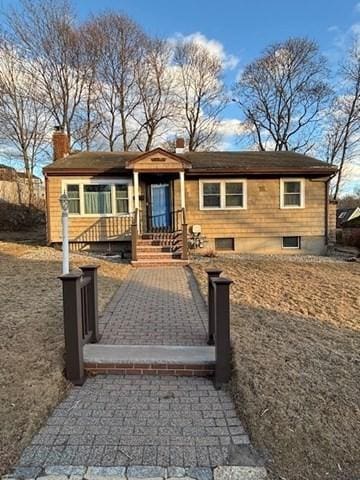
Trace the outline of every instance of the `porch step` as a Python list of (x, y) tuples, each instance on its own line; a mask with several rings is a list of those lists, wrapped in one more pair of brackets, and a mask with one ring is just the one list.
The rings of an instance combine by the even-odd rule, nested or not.
[(169, 253), (173, 252), (177, 247), (176, 246), (168, 245), (138, 245), (137, 250), (138, 253), (147, 253), (151, 252), (164, 253), (168, 252)]
[(155, 259), (145, 259), (133, 260), (130, 262), (132, 266), (137, 267), (172, 267), (185, 266), (189, 264), (189, 260), (173, 259), (159, 259), (153, 258)]
[(112, 345), (88, 344), (84, 346), (84, 363), (86, 372), (94, 375), (99, 374), (117, 374), (160, 375), (197, 376), (212, 376), (214, 372), (215, 360), (215, 347), (201, 346), (194, 347), (184, 346), (140, 345)]
[(137, 256), (138, 259), (169, 259), (181, 259), (181, 252), (163, 252), (159, 251), (151, 252), (138, 251)]

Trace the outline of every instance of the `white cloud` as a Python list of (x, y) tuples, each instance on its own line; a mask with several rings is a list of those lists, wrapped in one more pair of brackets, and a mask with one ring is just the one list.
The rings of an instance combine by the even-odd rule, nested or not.
[(232, 118), (224, 118), (226, 119), (222, 119), (219, 125), (218, 130), (219, 134), (223, 135), (226, 137), (237, 136), (246, 133), (246, 129), (244, 125), (240, 120)]
[(174, 42), (177, 40), (192, 41), (200, 45), (205, 48), (213, 55), (219, 58), (223, 65), (224, 69), (232, 70), (237, 66), (239, 62), (239, 58), (232, 54), (227, 53), (222, 43), (217, 40), (213, 39), (209, 39), (204, 35), (200, 32), (196, 32), (185, 36), (181, 33), (177, 33), (174, 37), (170, 38), (170, 42)]
[(354, 8), (355, 13), (360, 13), (360, 2), (356, 3), (356, 4)]

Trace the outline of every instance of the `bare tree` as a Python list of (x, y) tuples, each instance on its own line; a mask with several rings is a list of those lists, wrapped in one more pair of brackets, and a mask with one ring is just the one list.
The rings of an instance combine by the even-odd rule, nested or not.
[(9, 30), (15, 44), (22, 47), (22, 51), (26, 52), (27, 64), (33, 75), (39, 78), (44, 100), (55, 122), (71, 135), (72, 127), (88, 78), (88, 73), (93, 67), (87, 62), (88, 58), (84, 51), (84, 43), (81, 37), (81, 33), (75, 23), (75, 18), (71, 4), (68, 0), (60, 0), (56, 2), (49, 0), (21, 0), (19, 9), (11, 8), (6, 15)]
[(11, 159), (20, 162), (25, 170), (26, 180), (29, 192), (28, 200), (30, 205), (34, 200), (33, 181), (34, 168), (43, 160), (48, 142), (48, 130), (49, 114), (44, 107), (41, 90), (37, 77), (30, 74), (22, 54), (3, 38), (0, 43), (0, 137), (3, 147)]
[(175, 44), (173, 62), (177, 79), (176, 92), (179, 105), (179, 116), (178, 127), (185, 130), (189, 142), (188, 147), (190, 151), (213, 147), (218, 139), (218, 128), (220, 120), (220, 115), (226, 104), (222, 74), (223, 69), (220, 59), (203, 46), (193, 41), (180, 40)]
[(360, 44), (355, 42), (349, 50), (348, 55), (341, 69), (340, 74), (341, 81), (338, 83), (344, 87), (339, 95), (333, 103), (330, 117), (329, 127), (327, 133), (327, 159), (328, 163), (338, 165), (339, 168), (334, 189), (334, 199), (337, 199), (340, 189), (341, 183), (346, 165), (350, 164), (353, 159), (359, 155), (360, 151), (359, 145), (360, 139)]
[(271, 45), (267, 48), (262, 56), (248, 65), (244, 70), (239, 81), (234, 86), (235, 101), (240, 106), (244, 119), (255, 138), (255, 142), (260, 150), (290, 150), (306, 152), (310, 150), (314, 145), (313, 141), (318, 129), (321, 112), (329, 100), (330, 90), (324, 79), (327, 71), (325, 58), (320, 55), (317, 44), (307, 39), (301, 38), (291, 38), (283, 42)]
[(143, 56), (146, 37), (138, 25), (125, 15), (121, 15), (114, 12), (109, 12), (93, 19), (94, 28), (99, 32), (98, 37), (101, 43), (100, 56), (97, 77), (97, 86), (99, 93), (97, 104), (97, 110), (101, 120), (99, 127), (99, 133), (107, 140), (110, 151), (114, 150), (116, 143), (120, 143), (124, 151), (134, 148), (143, 127), (133, 120), (136, 111), (140, 104), (140, 97), (137, 82), (137, 70)]
[[(139, 109), (135, 112), (134, 119), (139, 125), (145, 136), (144, 150), (149, 151), (152, 147), (155, 139), (158, 133), (165, 134), (165, 126), (160, 133), (160, 128), (164, 125), (165, 121), (174, 117), (174, 103), (175, 99), (173, 93), (174, 79), (169, 66), (171, 52), (170, 47), (166, 42), (159, 40), (149, 40), (142, 59), (138, 64), (136, 70), (136, 78), (140, 99)], [(137, 148), (142, 149), (139, 143)]]

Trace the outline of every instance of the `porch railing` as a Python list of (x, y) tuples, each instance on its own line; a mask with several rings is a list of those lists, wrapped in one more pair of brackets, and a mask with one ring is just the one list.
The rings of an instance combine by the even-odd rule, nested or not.
[(81, 267), (81, 272), (73, 272), (58, 277), (62, 280), (63, 292), (64, 332), (65, 340), (65, 370), (67, 379), (76, 385), (82, 385), (85, 378), (84, 371), (83, 348), (84, 344), (89, 343), (95, 343), (99, 341), (98, 322), (98, 302), (97, 279), (97, 272), (98, 266), (92, 265)]
[(132, 216), (131, 229), (132, 260), (137, 260), (137, 246), (139, 237), (143, 232), (150, 233), (175, 233), (177, 232), (181, 234), (182, 244), (182, 260), (188, 260), (188, 229), (186, 221), (186, 212), (185, 207), (165, 214), (144, 217), (139, 209), (136, 208)]
[(232, 280), (220, 276), (222, 272), (222, 270), (212, 269), (207, 271), (208, 279), (208, 345), (215, 345), (215, 387), (220, 388), (230, 380), (231, 374), (231, 355), (230, 332), (230, 287)]

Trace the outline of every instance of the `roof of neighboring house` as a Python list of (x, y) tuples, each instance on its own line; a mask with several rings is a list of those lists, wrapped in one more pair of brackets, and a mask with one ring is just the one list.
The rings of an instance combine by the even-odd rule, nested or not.
[[(234, 152), (223, 151), (225, 152), (188, 152), (175, 155), (191, 162), (192, 167), (189, 173), (254, 173), (303, 173), (330, 174), (336, 171), (335, 167), (309, 156), (293, 152), (248, 151)], [(44, 168), (44, 172), (49, 173), (72, 171), (84, 171), (113, 172), (126, 170), (126, 162), (144, 154), (141, 152), (83, 152), (72, 154), (51, 164)]]
[(336, 213), (337, 227), (341, 227), (342, 226), (347, 222), (351, 221), (355, 219), (360, 218), (360, 207), (353, 207), (349, 208), (343, 208), (337, 209)]

